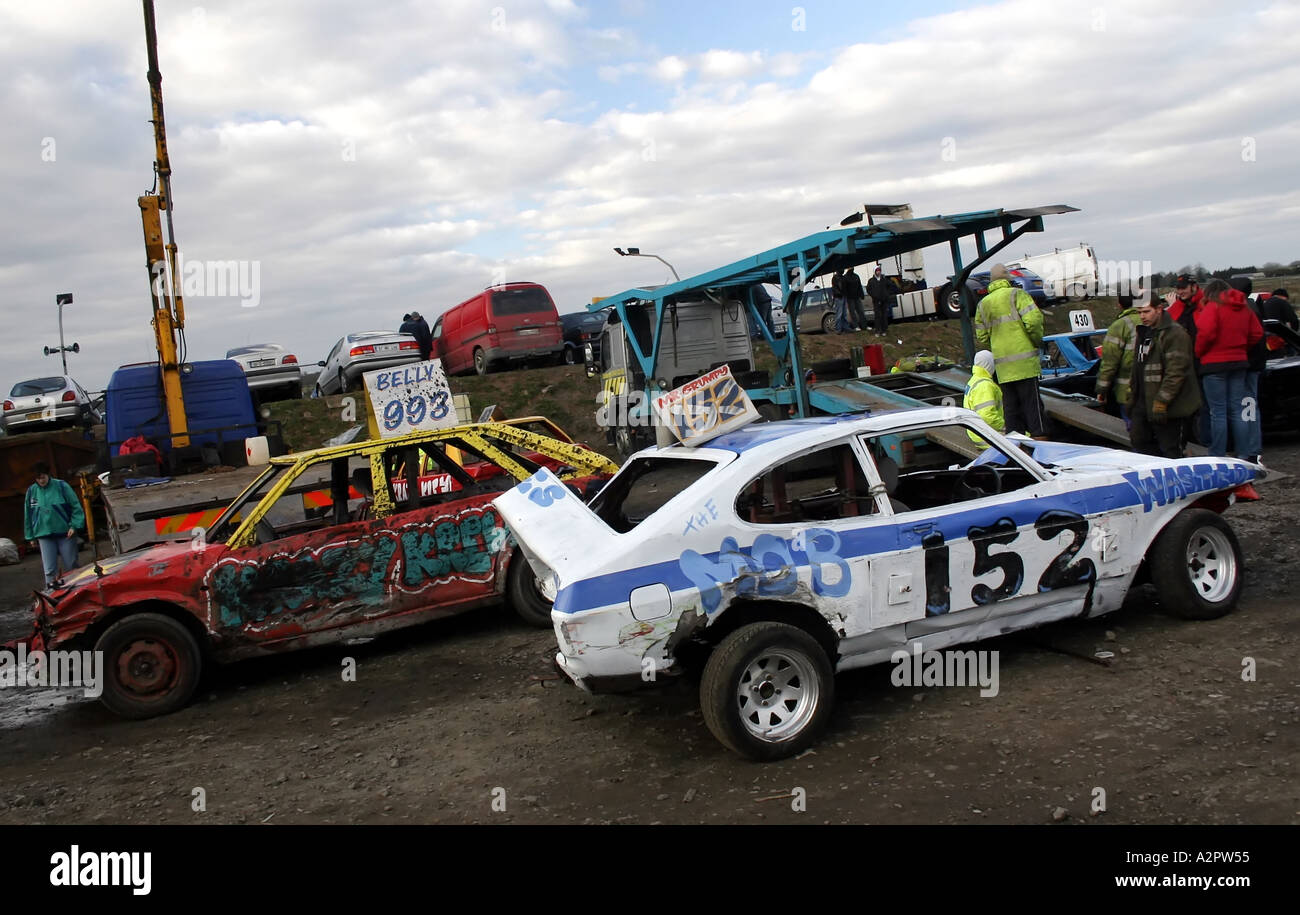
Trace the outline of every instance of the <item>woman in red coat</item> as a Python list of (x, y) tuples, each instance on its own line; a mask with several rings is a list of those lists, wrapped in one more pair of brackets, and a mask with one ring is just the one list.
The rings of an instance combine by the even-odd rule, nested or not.
[(1196, 328), (1195, 351), (1200, 366), (1201, 382), (1209, 408), (1210, 432), (1209, 452), (1216, 456), (1227, 455), (1229, 429), (1238, 455), (1257, 462), (1259, 454), (1246, 452), (1258, 438), (1259, 420), (1258, 405), (1249, 394), (1247, 379), (1249, 364), (1248, 349), (1263, 337), (1263, 329), (1243, 294), (1221, 280), (1212, 280), (1205, 288), (1205, 303), (1195, 314)]

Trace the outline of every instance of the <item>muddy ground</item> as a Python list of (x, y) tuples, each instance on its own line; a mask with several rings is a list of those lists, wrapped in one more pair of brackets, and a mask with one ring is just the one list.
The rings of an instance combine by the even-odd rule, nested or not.
[[(700, 718), (694, 684), (682, 680), (649, 694), (590, 697), (557, 677), (552, 633), (527, 628), (505, 610), (478, 612), (355, 647), (316, 650), (235, 665), (209, 677), (193, 705), (164, 719), (118, 721), (93, 700), (44, 690), (0, 690), (0, 823), (756, 823), (1300, 823), (1300, 617), (1295, 610), (1300, 589), (1300, 443), (1267, 448), (1266, 463), (1290, 476), (1260, 486), (1265, 501), (1229, 509), (1248, 563), (1246, 590), (1238, 612), (1214, 622), (1190, 623), (1166, 614), (1149, 587), (1135, 592), (1121, 612), (1093, 621), (1069, 621), (983, 644), (1000, 652), (1000, 694), (981, 699), (976, 688), (902, 688), (891, 685), (889, 665), (840, 675), (835, 715), (821, 743), (798, 759), (763, 765), (740, 760), (716, 743)], [(37, 559), (0, 569), (0, 640), (25, 629), (26, 591), (40, 578)], [(357, 682), (342, 680), (342, 658), (357, 659)], [(1255, 682), (1243, 681), (1243, 658), (1255, 659)], [(1098, 788), (1105, 790), (1105, 813), (1091, 812)], [(793, 789), (803, 789), (807, 809), (793, 810)], [(1115, 655), (1104, 663), (1093, 658), (1100, 649)], [(199, 787), (207, 810), (194, 810)]]

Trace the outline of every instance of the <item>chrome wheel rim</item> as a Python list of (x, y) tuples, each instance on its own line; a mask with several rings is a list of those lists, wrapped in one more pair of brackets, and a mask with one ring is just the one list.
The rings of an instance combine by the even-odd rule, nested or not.
[(1205, 527), (1194, 531), (1188, 542), (1186, 557), (1190, 582), (1198, 595), (1204, 600), (1213, 603), (1221, 601), (1228, 597), (1235, 586), (1237, 578), (1237, 565), (1236, 556), (1227, 536), (1217, 528)]
[(820, 696), (819, 680), (814, 663), (803, 654), (779, 649), (768, 649), (747, 664), (738, 681), (736, 693), (737, 709), (740, 720), (751, 735), (766, 742), (778, 742), (795, 737), (810, 722), (818, 707)]

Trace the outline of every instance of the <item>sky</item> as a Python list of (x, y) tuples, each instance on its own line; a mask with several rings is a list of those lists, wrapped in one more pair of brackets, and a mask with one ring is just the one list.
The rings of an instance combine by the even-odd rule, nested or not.
[[(177, 240), (192, 282), (185, 297), (187, 357), (210, 360), (243, 343), (280, 342), (313, 364), (346, 332), (395, 328), (412, 308), (429, 320), (492, 283), (527, 280), (547, 286), (561, 312), (580, 310), (594, 297), (672, 278), (658, 260), (617, 257), (615, 246), (660, 254), (685, 278), (828, 227), (866, 203), (911, 203), (916, 216), (1064, 203), (1081, 211), (1053, 217), (1011, 254), (1034, 254), (1088, 242), (1103, 260), (1149, 261), (1157, 271), (1203, 262), (1208, 268), (1300, 259), (1300, 3), (1181, 0), (950, 2), (656, 2), (652, 0), (406, 0), (215, 0), (202, 4), (157, 0), (157, 25)], [(138, 197), (153, 187), (153, 149), (142, 6), (130, 0), (0, 0), (0, 199), (6, 215), (0, 247), (0, 386), (57, 371), (58, 293), (74, 294), (63, 313), (70, 372), (89, 390), (103, 390), (115, 366), (156, 359)], [(951, 272), (947, 249), (931, 249), (925, 259), (931, 278)]]

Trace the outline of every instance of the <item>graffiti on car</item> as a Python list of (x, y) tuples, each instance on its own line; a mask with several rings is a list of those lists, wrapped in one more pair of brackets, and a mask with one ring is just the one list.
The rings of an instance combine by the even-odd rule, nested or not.
[[(787, 596), (795, 593), (798, 585), (798, 567), (810, 566), (812, 591), (820, 596), (841, 597), (848, 593), (852, 578), (850, 567), (840, 555), (840, 537), (834, 530), (813, 527), (801, 532), (799, 536), (789, 539), (765, 533), (758, 536), (747, 554), (741, 550), (735, 538), (728, 536), (722, 540), (715, 559), (689, 548), (681, 553), (678, 562), (681, 571), (699, 591), (706, 613), (714, 613), (722, 603), (722, 588), (734, 586), (736, 596)], [(838, 572), (828, 579), (825, 565), (833, 565)], [(795, 555), (801, 553), (806, 557), (803, 562), (796, 561)]]
[(495, 574), (495, 557), (501, 552), (508, 535), (497, 513), (490, 508), (472, 507), (432, 521), (402, 525), (323, 546), (274, 553), (264, 557), (227, 557), (218, 561), (206, 576), (210, 602), (216, 608), (220, 626), (234, 627), (304, 612), (328, 611), (334, 605), (372, 604), (380, 608), (394, 591), (415, 595), (447, 580), (488, 581)]

